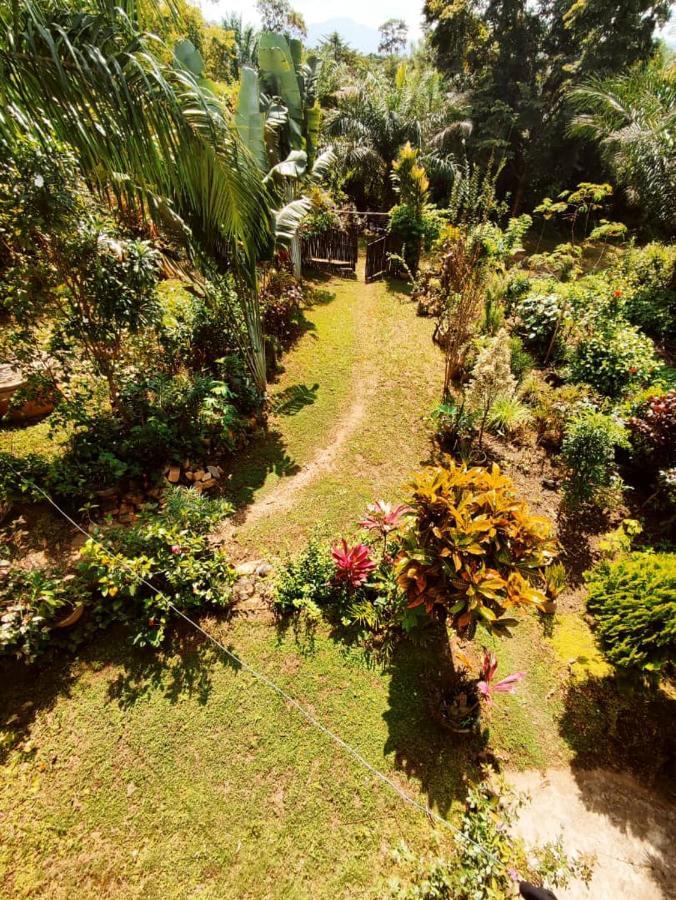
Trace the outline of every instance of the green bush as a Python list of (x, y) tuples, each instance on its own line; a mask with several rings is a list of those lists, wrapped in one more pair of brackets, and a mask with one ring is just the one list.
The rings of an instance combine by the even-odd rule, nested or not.
[(559, 332), (563, 308), (561, 298), (557, 292), (549, 293), (529, 293), (519, 301), (516, 310), (519, 322), (518, 330), (528, 349), (537, 355), (540, 360), (544, 360), (548, 352), (553, 359), (559, 355), (562, 348), (560, 340), (555, 337)]
[(335, 566), (328, 546), (316, 539), (311, 539), (306, 548), (293, 558), (288, 559), (279, 573), (276, 584), (275, 607), (280, 613), (285, 614), (301, 611), (307, 612), (313, 616), (318, 616), (320, 609), (327, 606), (343, 595), (343, 589), (335, 585)]
[(611, 663), (617, 666), (650, 675), (662, 672), (676, 660), (676, 554), (666, 553), (634, 552), (612, 561), (603, 560), (587, 574), (588, 593), (587, 608), (595, 617), (597, 634), (603, 651)]
[(567, 469), (567, 475), (564, 488), (566, 500), (573, 506), (584, 502), (609, 503), (614, 489), (620, 488), (621, 483), (615, 466), (615, 451), (617, 447), (628, 447), (628, 439), (623, 425), (613, 417), (589, 408), (579, 412), (570, 419), (565, 428), (561, 453)]
[(224, 554), (210, 545), (206, 535), (166, 522), (161, 516), (130, 527), (117, 527), (95, 535), (85, 545), (81, 553), (79, 575), (91, 585), (103, 623), (116, 620), (128, 621), (138, 628), (133, 642), (142, 645), (158, 646), (164, 638), (167, 625), (173, 614), (169, 602), (184, 612), (206, 607), (223, 607), (230, 604), (235, 573)]
[(30, 571), (13, 570), (5, 578), (0, 586), (0, 656), (11, 655), (30, 663), (48, 646), (53, 636), (52, 629), (55, 621), (68, 613), (79, 600), (78, 586), (59, 572), (49, 572), (35, 569)]
[(652, 242), (645, 247), (633, 249), (626, 254), (622, 265), (627, 281), (630, 286), (625, 307), (627, 319), (644, 331), (662, 340), (673, 339), (676, 335), (676, 247)]
[(631, 325), (610, 323), (609, 327), (595, 331), (580, 341), (574, 353), (571, 363), (571, 374), (574, 381), (587, 383), (607, 397), (616, 398), (630, 387), (646, 384), (658, 365), (653, 342)]

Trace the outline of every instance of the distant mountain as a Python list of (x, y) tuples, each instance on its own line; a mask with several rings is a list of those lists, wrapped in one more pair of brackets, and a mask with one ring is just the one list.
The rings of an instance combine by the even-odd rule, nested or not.
[(336, 30), (346, 42), (354, 49), (364, 53), (376, 53), (380, 37), (377, 29), (357, 22), (352, 19), (344, 17), (334, 17), (320, 23), (316, 23), (308, 25), (308, 34), (306, 42), (307, 47), (314, 47), (320, 42), (322, 38)]

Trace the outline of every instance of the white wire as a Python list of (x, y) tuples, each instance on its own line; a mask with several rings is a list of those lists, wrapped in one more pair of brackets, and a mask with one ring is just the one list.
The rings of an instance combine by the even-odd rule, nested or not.
[[(244, 661), (178, 608), (172, 602), (167, 600), (168, 607), (198, 631), (232, 660), (236, 664), (295, 708), (314, 727), (323, 733), (373, 775), (392, 790), (405, 802), (425, 814), (432, 820), (445, 827), (468, 844), (472, 845), (500, 867), (501, 862), (491, 851), (457, 828), (427, 805), (417, 800), (406, 792), (394, 781), (374, 766), (358, 751), (320, 721), (295, 698), (269, 678)], [(111, 552), (62, 509), (42, 488), (19, 474), (8, 462), (7, 464), (17, 478), (29, 484), (39, 492), (55, 510), (91, 541), (106, 552)], [(128, 566), (121, 562), (121, 566), (156, 594), (163, 596), (157, 588)]]

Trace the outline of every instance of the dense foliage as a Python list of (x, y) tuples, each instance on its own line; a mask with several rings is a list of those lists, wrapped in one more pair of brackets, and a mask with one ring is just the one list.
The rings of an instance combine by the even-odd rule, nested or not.
[(525, 502), (517, 500), (511, 480), (495, 466), (490, 469), (468, 468), (448, 460), (446, 464), (421, 473), (413, 484), (411, 503), (414, 513), (411, 528), (405, 533), (396, 564), (399, 584), (407, 594), (409, 605), (413, 607), (423, 604), (430, 610), (439, 607), (447, 611), (455, 629), (472, 635), (479, 622), (489, 630), (507, 630), (515, 621), (509, 614), (521, 608), (547, 609), (545, 571), (555, 558), (557, 547), (549, 520), (531, 515)]
[(648, 675), (653, 675), (670, 671), (676, 660), (676, 556), (672, 553), (633, 552), (612, 560), (602, 560), (587, 576), (588, 595), (587, 606), (595, 620), (596, 632), (605, 655), (616, 666)]

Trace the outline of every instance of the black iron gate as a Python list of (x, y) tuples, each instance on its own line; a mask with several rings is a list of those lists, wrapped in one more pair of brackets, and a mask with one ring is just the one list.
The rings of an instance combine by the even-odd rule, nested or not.
[(401, 254), (402, 244), (400, 239), (390, 234), (385, 234), (370, 241), (366, 246), (365, 282), (369, 283), (388, 274), (396, 274), (400, 267), (396, 260), (391, 259), (392, 254)]

